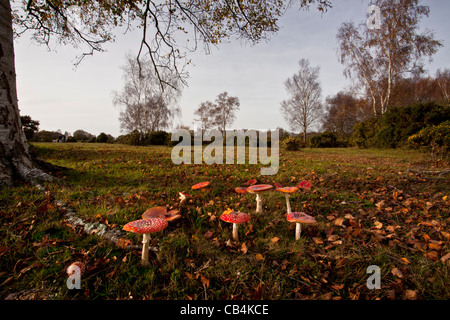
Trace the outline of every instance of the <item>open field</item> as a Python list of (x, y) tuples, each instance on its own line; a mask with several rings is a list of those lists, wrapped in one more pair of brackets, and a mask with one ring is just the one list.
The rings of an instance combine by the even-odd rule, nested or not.
[[(55, 173), (62, 181), (57, 184), (45, 184), (45, 193), (34, 187), (24, 185), (0, 191), (0, 297), (20, 299), (322, 299), (450, 299), (450, 254), (449, 175), (436, 180), (406, 174), (408, 169), (442, 170), (449, 167), (448, 163), (431, 163), (426, 154), (402, 150), (306, 149), (299, 152), (280, 152), (280, 172), (275, 176), (259, 176), (259, 165), (172, 165), (169, 147), (135, 147), (119, 145), (79, 144), (35, 144), (36, 149), (44, 160), (69, 169)], [(159, 246), (159, 253), (150, 252), (150, 266), (140, 266), (140, 251), (116, 246), (94, 234), (88, 235), (64, 222), (64, 212), (55, 204), (55, 199), (63, 201), (87, 221), (98, 221), (112, 228), (121, 229), (127, 222), (138, 219), (148, 207), (166, 206), (180, 210), (182, 218), (172, 223), (163, 231), (152, 235), (152, 246)], [(298, 192), (290, 199), (292, 210), (305, 212), (317, 218), (318, 224), (304, 227), (299, 242), (294, 239), (294, 225), (287, 222), (284, 196), (275, 192), (263, 195), (263, 214), (254, 214), (256, 203), (253, 195), (238, 195), (233, 190), (253, 177), (260, 183), (279, 183), (291, 187), (306, 179), (312, 183), (311, 190)], [(250, 213), (253, 218), (239, 229), (239, 242), (231, 241), (231, 225), (220, 220), (219, 215), (228, 208)], [(81, 276), (81, 290), (69, 290), (66, 285), (66, 268), (74, 261), (84, 261), (87, 271)], [(379, 266), (381, 273), (381, 290), (369, 290), (366, 283), (370, 275), (366, 271), (370, 265)], [(189, 188), (200, 181), (211, 181), (211, 186), (206, 191), (194, 191)], [(195, 196), (187, 203), (179, 205), (178, 191), (185, 191)], [(139, 244), (143, 237), (129, 233), (126, 243)]]

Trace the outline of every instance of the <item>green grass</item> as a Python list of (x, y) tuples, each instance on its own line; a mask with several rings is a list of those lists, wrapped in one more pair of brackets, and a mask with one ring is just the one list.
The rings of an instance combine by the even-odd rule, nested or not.
[[(306, 149), (299, 152), (281, 152), (279, 173), (275, 176), (260, 176), (260, 165), (173, 165), (170, 158), (171, 149), (167, 147), (137, 147), (103, 144), (35, 144), (36, 149), (44, 160), (68, 169), (54, 174), (61, 179), (59, 183), (45, 185), (47, 194), (27, 184), (0, 191), (0, 293), (1, 297), (52, 299), (375, 299), (403, 299), (410, 296), (420, 299), (449, 299), (449, 264), (439, 260), (449, 253), (449, 200), (443, 200), (449, 193), (449, 180), (412, 181), (405, 178), (407, 169), (421, 167), (436, 170), (425, 154), (402, 150)], [(63, 220), (64, 214), (54, 203), (54, 199), (62, 200), (88, 221), (98, 221), (119, 230), (128, 222), (139, 218), (146, 209), (153, 206), (165, 206), (180, 210), (182, 219), (172, 223), (163, 231), (152, 236), (153, 244), (161, 247), (158, 255), (150, 251), (150, 266), (140, 266), (140, 252), (121, 249), (95, 235), (88, 235), (67, 225)], [(305, 178), (312, 182), (311, 190), (293, 195), (290, 200), (293, 210), (303, 211), (316, 217), (318, 225), (303, 226), (302, 239), (294, 241), (294, 226), (285, 221), (285, 198), (275, 192), (263, 195), (264, 214), (255, 214), (255, 200), (253, 195), (238, 196), (233, 189), (256, 177), (261, 184), (278, 182), (284, 185), (296, 185)], [(250, 222), (239, 227), (239, 242), (231, 242), (231, 226), (218, 218), (227, 207), (252, 214)], [(83, 261), (88, 269), (82, 276), (82, 290), (67, 290), (65, 269), (73, 261)], [(380, 290), (368, 290), (366, 268), (373, 264), (380, 266), (382, 275)], [(178, 191), (186, 191), (195, 196), (189, 203), (179, 206)], [(190, 186), (200, 181), (211, 181), (211, 187), (204, 191), (191, 191)], [(142, 240), (140, 236), (128, 234), (128, 239), (137, 245)], [(401, 272), (402, 277), (392, 274), (395, 267)], [(449, 166), (442, 162), (438, 166)]]

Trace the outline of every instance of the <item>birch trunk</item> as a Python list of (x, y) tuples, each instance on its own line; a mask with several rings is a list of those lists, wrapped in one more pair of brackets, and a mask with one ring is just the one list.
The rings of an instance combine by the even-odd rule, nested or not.
[(19, 112), (16, 85), (13, 34), (10, 2), (7, 0), (1, 0), (0, 3), (0, 188), (13, 185), (16, 179), (20, 179), (36, 184), (44, 180), (51, 180), (54, 178), (36, 167), (32, 159), (29, 151), (29, 147), (22, 129)]

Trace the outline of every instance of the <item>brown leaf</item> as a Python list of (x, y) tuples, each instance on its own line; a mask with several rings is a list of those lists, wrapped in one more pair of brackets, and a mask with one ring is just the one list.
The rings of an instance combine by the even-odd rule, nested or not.
[(213, 232), (211, 231), (207, 231), (204, 235), (204, 236), (206, 239), (210, 239), (213, 235)]
[(450, 261), (450, 253), (447, 254), (441, 258), (441, 261), (444, 263), (448, 261), (449, 259)]
[(314, 237), (313, 240), (315, 243), (315, 244), (319, 244), (317, 245), (322, 244), (323, 244), (323, 240), (319, 239), (321, 238)]
[(438, 261), (438, 255), (437, 251), (431, 251), (425, 254), (426, 258), (428, 258), (430, 260), (434, 261)]
[(122, 248), (126, 248), (130, 245), (132, 245), (132, 242), (130, 240), (123, 238), (119, 238), (116, 244), (118, 247)]
[(327, 238), (328, 241), (333, 242), (337, 240), (338, 240), (339, 236), (337, 235), (329, 235)]
[(405, 293), (405, 299), (408, 300), (416, 300), (417, 298), (417, 291), (415, 290), (406, 290)]
[(403, 278), (403, 275), (401, 271), (397, 268), (393, 268), (392, 271), (391, 271), (393, 275), (399, 278)]
[(248, 249), (245, 243), (243, 243), (240, 250), (243, 254), (246, 254), (248, 250)]
[(273, 237), (271, 240), (271, 242), (276, 243), (281, 239), (277, 237)]
[(200, 273), (200, 278), (201, 282), (204, 287), (209, 288), (210, 282), (210, 280), (202, 275)]
[(343, 222), (344, 222), (344, 218), (337, 218), (334, 222), (335, 225), (338, 226), (342, 226)]
[(265, 258), (260, 254), (256, 254), (255, 257), (257, 261), (263, 261)]

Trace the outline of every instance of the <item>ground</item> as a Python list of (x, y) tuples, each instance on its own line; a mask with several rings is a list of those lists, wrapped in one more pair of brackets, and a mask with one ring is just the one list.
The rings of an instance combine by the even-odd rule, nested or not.
[[(54, 174), (60, 178), (58, 182), (45, 184), (45, 191), (29, 185), (22, 185), (0, 191), (0, 299), (260, 299), (275, 300), (300, 299), (450, 299), (450, 254), (449, 176), (421, 175), (417, 171), (440, 171), (450, 166), (444, 161), (430, 161), (428, 154), (405, 150), (307, 149), (297, 152), (280, 151), (280, 172), (275, 176), (259, 176), (259, 165), (172, 165), (169, 147), (136, 147), (106, 144), (35, 144), (35, 148), (44, 160), (67, 169)], [(121, 229), (128, 222), (138, 219), (147, 208), (160, 205), (179, 210), (183, 217), (152, 237), (152, 246), (160, 248), (158, 253), (150, 252), (150, 266), (140, 266), (140, 250), (131, 250), (127, 245), (138, 245), (143, 237), (130, 233), (117, 246), (94, 233), (88, 234), (64, 220), (65, 211), (58, 206), (56, 200), (64, 202), (87, 222), (100, 222), (112, 229)], [(315, 225), (304, 225), (300, 241), (295, 241), (295, 225), (286, 221), (286, 208), (284, 196), (275, 192), (263, 195), (263, 214), (255, 214), (256, 203), (254, 195), (238, 195), (233, 190), (253, 178), (263, 183), (293, 186), (304, 180), (311, 181), (312, 189), (300, 191), (291, 197), (292, 210), (309, 213), (319, 222)], [(232, 226), (219, 219), (220, 214), (228, 208), (250, 213), (251, 221), (239, 227), (239, 243), (231, 240)], [(81, 289), (68, 290), (66, 270), (73, 261), (82, 261), (87, 268), (81, 276)], [(368, 266), (377, 266), (380, 271), (380, 289), (369, 289), (372, 273), (367, 272)], [(190, 190), (190, 186), (203, 181), (211, 181), (210, 187), (204, 190)], [(180, 205), (178, 192), (186, 191), (195, 197)]]

